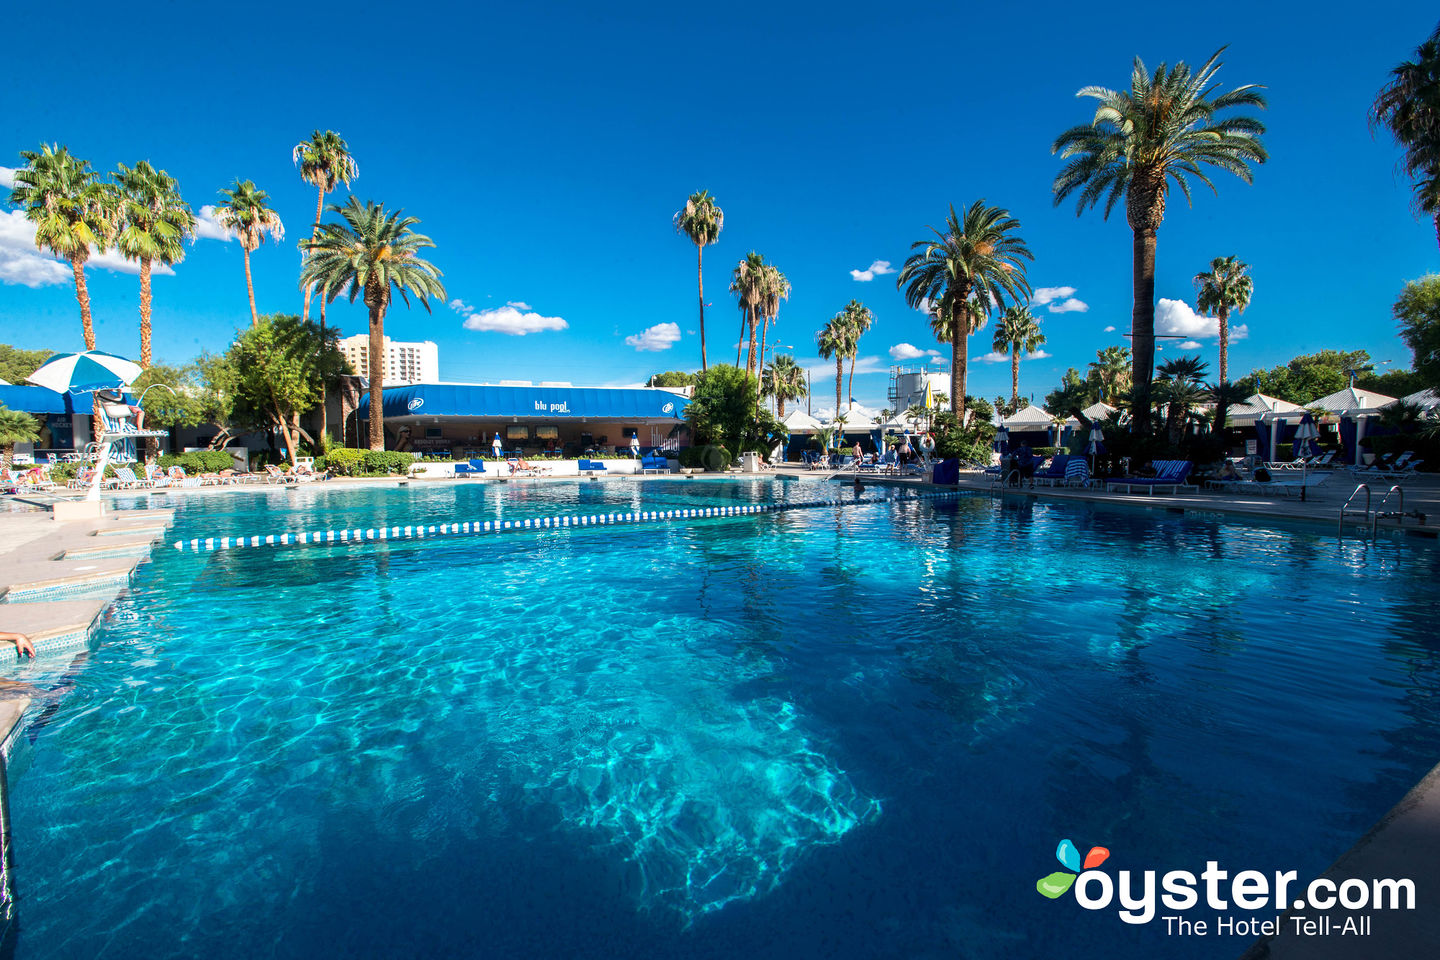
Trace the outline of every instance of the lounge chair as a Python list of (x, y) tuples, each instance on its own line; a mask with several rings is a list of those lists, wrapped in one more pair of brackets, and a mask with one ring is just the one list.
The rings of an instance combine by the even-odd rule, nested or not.
[(457, 477), (466, 476), (477, 476), (486, 473), (485, 465), (483, 459), (477, 458), (473, 458), (465, 462), (457, 462), (454, 466), (454, 472)]
[(592, 474), (608, 472), (604, 462), (599, 460), (581, 459), (578, 465), (578, 469), (581, 474)]
[(115, 471), (115, 477), (106, 480), (105, 486), (118, 489), (133, 489), (154, 486), (149, 480), (142, 480), (134, 473), (133, 469), (127, 466), (116, 466)]
[(641, 458), (641, 468), (642, 474), (649, 474), (653, 472), (667, 475), (670, 471), (668, 460), (663, 456), (656, 454), (650, 454)]
[(1178, 460), (1159, 460), (1152, 463), (1157, 475), (1153, 477), (1139, 477), (1111, 479), (1106, 482), (1106, 491), (1144, 488), (1148, 495), (1153, 495), (1157, 487), (1168, 487), (1172, 493), (1177, 492), (1179, 487), (1185, 484), (1193, 465), (1190, 461)]
[(1065, 483), (1067, 476), (1067, 465), (1075, 458), (1071, 455), (1059, 454), (1052, 458), (1047, 468), (1043, 471), (1038, 471), (1031, 477), (1033, 486), (1052, 486)]
[(1083, 456), (1071, 456), (1066, 462), (1066, 474), (1063, 486), (1072, 487), (1088, 488), (1091, 484), (1091, 480), (1089, 464)]
[(281, 470), (277, 465), (271, 464), (266, 464), (265, 468), (267, 481), (272, 483), (287, 484), (297, 482), (297, 479), (291, 474)]

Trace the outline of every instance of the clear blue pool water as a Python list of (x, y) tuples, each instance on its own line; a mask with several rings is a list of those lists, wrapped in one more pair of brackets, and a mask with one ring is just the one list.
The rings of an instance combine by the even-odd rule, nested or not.
[[(427, 541), (156, 555), (141, 571), (43, 724), (26, 735), (9, 766), (19, 957), (645, 957), (650, 958), (1235, 957), (1244, 940), (1177, 939), (1035, 893), (1061, 838), (1112, 849), (1112, 869), (1201, 867), (1207, 858), (1243, 868), (1322, 871), (1440, 758), (1440, 603), (1434, 591), (1440, 551), (1146, 511), (984, 499), (856, 505), (669, 526), (609, 527)], [(816, 488), (768, 481), (721, 484), (679, 481), (270, 491), (180, 499), (172, 539), (807, 498)], [(20, 668), (45, 687), (72, 665), (62, 659)]]

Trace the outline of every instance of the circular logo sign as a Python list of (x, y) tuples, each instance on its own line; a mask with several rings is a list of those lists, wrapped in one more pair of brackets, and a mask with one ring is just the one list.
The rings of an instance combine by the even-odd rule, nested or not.
[(407, 410), (414, 411), (422, 407), (424, 403), (424, 399), (421, 397), (415, 397), (410, 400), (407, 405)]
[(668, 402), (663, 405), (662, 410), (663, 413), (668, 414), (672, 413), (675, 408), (673, 402)]

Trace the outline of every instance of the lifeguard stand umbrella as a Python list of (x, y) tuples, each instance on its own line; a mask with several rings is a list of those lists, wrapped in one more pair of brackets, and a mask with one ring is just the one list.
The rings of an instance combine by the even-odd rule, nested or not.
[(86, 351), (82, 353), (60, 354), (54, 355), (26, 379), (29, 383), (61, 393), (79, 394), (99, 390), (124, 389), (140, 376), (142, 369), (139, 365), (123, 357), (100, 351)]

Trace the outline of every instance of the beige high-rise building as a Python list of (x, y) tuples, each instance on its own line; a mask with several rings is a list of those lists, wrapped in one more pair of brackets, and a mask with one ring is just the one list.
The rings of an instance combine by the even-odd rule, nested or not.
[[(437, 344), (431, 341), (415, 342), (394, 341), (385, 336), (384, 380), (385, 386), (418, 383), (439, 383)], [(358, 376), (369, 377), (369, 335), (361, 334), (339, 340), (339, 348)]]

